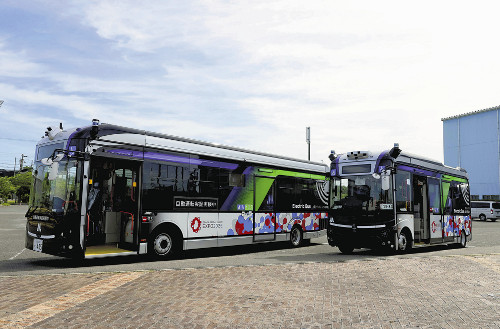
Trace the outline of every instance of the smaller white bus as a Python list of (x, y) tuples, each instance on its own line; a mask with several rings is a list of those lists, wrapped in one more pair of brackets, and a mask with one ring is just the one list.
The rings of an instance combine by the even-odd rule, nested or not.
[(350, 253), (356, 248), (378, 248), (384, 246), (405, 252), (416, 246), (445, 243), (458, 243), (464, 248), (472, 236), (468, 175), (464, 169), (447, 167), (441, 163), (418, 156), (401, 152), (397, 143), (391, 150), (380, 152), (358, 151), (337, 155), (331, 154), (331, 185), (328, 236), (328, 242), (333, 246), (338, 246), (341, 252)]

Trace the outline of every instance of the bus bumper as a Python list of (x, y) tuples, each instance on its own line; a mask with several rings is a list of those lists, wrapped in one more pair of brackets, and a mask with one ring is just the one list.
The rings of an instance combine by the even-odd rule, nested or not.
[[(70, 258), (78, 257), (83, 254), (79, 245), (80, 244), (72, 244), (67, 241), (67, 239), (59, 238), (55, 238), (45, 239), (30, 235), (28, 232), (25, 239), (25, 247), (26, 249), (43, 253), (48, 254), (65, 257), (72, 257)], [(35, 244), (34, 245), (35, 238), (37, 241), (37, 248), (34, 248)]]
[(382, 228), (358, 229), (348, 228), (332, 226), (330, 225), (327, 233), (328, 241), (331, 246), (337, 246), (343, 243), (347, 243), (352, 245), (356, 248), (376, 248), (393, 245), (393, 239), (395, 231), (391, 228), (386, 227)]

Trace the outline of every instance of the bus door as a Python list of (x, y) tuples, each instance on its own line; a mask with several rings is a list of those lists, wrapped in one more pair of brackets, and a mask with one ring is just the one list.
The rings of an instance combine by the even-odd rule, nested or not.
[(254, 236), (253, 241), (270, 241), (276, 239), (276, 224), (275, 201), (275, 177), (255, 176), (254, 179), (254, 212), (253, 210)]
[(443, 243), (443, 233), (442, 229), (443, 225), (443, 215), (442, 217), (443, 210), (441, 207), (441, 189), (440, 179), (428, 177), (427, 182), (428, 199), (429, 217), (430, 243)]
[(414, 242), (424, 242), (430, 238), (429, 219), (429, 207), (427, 183), (427, 177), (420, 176), (414, 175), (413, 182), (414, 208)]
[(139, 203), (139, 180), (140, 166), (139, 162), (97, 157), (91, 160), (87, 217), (87, 232), (86, 255), (115, 253), (123, 251), (137, 250)]

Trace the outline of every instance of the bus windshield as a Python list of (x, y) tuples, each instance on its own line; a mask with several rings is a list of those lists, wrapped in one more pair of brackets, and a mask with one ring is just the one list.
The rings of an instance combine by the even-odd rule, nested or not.
[[(331, 187), (331, 203), (332, 212), (335, 216), (337, 220), (344, 221), (349, 217), (348, 223), (363, 221), (372, 221), (380, 219), (381, 211), (385, 213), (392, 214), (387, 210), (393, 210), (393, 204), (392, 189), (383, 189), (382, 179), (379, 175), (377, 178), (370, 175), (355, 176), (342, 178), (334, 178)], [(389, 180), (389, 186), (392, 186), (391, 176), (384, 178)], [(388, 217), (383, 215), (382, 217)]]
[(63, 160), (59, 162), (58, 172), (55, 179), (49, 180), (50, 167), (37, 162), (33, 174), (33, 183), (29, 203), (30, 207), (28, 213), (34, 213), (46, 215), (63, 215), (67, 213), (74, 213), (79, 211), (80, 189), (80, 179), (79, 162), (76, 160)]

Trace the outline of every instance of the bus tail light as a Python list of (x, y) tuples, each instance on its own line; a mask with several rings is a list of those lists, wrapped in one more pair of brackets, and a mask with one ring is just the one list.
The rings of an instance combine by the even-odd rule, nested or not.
[(142, 222), (144, 223), (151, 222), (152, 220), (152, 216), (142, 216)]
[(490, 209), (490, 213), (493, 214), (493, 209)]

